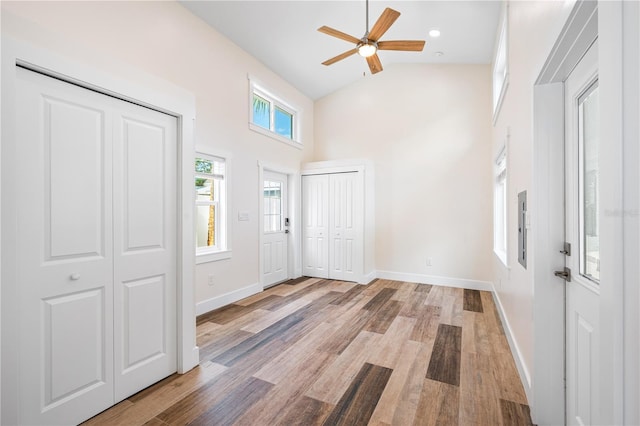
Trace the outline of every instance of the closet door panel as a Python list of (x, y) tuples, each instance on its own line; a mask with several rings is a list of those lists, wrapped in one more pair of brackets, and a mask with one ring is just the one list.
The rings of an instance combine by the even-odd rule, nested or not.
[(359, 273), (355, 265), (362, 265), (362, 212), (360, 207), (362, 192), (358, 173), (351, 173), (330, 174), (330, 198), (329, 209), (331, 213), (330, 236), (332, 243), (332, 249), (329, 278), (336, 279), (357, 281)]
[(303, 245), (303, 275), (321, 278), (329, 278), (329, 214), (328, 207), (329, 179), (328, 175), (311, 175), (302, 177), (303, 215), (302, 227)]
[(176, 343), (176, 183), (177, 124), (175, 117), (135, 105), (129, 104), (119, 108), (115, 116), (114, 143), (114, 219), (114, 263), (115, 393), (116, 402), (175, 372), (177, 366)]
[(13, 165), (22, 177), (9, 184), (15, 193), (16, 227), (16, 252), (18, 281), (9, 293), (3, 289), (3, 298), (9, 294), (16, 311), (15, 365), (20, 382), (18, 389), (19, 407), (18, 422), (24, 424), (59, 424), (77, 423), (113, 404), (112, 286), (111, 203), (111, 123), (105, 98), (93, 92), (23, 69), (16, 69), (18, 78), (16, 111), (17, 135)]

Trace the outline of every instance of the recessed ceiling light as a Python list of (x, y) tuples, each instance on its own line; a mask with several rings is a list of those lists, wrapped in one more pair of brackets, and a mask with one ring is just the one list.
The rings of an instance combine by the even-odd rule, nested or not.
[(441, 34), (440, 30), (436, 29), (433, 29), (429, 31), (429, 36), (435, 38), (439, 37)]

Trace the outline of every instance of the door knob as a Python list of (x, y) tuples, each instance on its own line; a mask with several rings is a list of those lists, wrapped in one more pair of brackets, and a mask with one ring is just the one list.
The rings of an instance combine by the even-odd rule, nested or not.
[(78, 273), (72, 273), (70, 276), (70, 280), (75, 281), (75, 280), (79, 280), (80, 278), (80, 274)]
[(563, 270), (559, 271), (554, 271), (554, 275), (557, 277), (561, 278), (568, 282), (571, 282), (571, 271), (569, 268), (565, 267)]

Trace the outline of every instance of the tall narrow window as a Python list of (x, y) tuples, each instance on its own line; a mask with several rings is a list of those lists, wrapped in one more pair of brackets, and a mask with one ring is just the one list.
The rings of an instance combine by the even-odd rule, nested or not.
[(284, 222), (283, 220), (282, 203), (282, 182), (279, 182), (264, 180), (264, 232), (277, 232), (282, 230)]
[(599, 163), (598, 148), (599, 126), (599, 100), (598, 83), (597, 81), (578, 99), (578, 130), (580, 158), (579, 163), (579, 193), (580, 201), (579, 208), (580, 230), (580, 273), (595, 282), (599, 281), (600, 264), (598, 211), (599, 203)]
[(301, 147), (298, 128), (298, 111), (293, 107), (252, 81), (250, 83), (251, 102), (250, 113), (249, 127), (253, 130), (297, 147)]
[(504, 3), (497, 41), (494, 53), (492, 75), (493, 107), (493, 120), (495, 125), (508, 85), (509, 68), (508, 59), (508, 4)]
[(195, 160), (195, 194), (196, 252), (197, 256), (219, 252), (227, 249), (226, 240), (226, 166), (224, 158), (201, 154), (197, 154)]
[(507, 266), (507, 182), (507, 164), (506, 147), (501, 151), (496, 160), (494, 168), (495, 172), (494, 193), (494, 251), (503, 264)]

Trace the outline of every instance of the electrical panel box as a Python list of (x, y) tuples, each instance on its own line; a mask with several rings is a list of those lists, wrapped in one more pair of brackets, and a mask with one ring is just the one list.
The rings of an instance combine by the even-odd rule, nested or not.
[(527, 216), (527, 206), (526, 191), (523, 191), (518, 194), (518, 261), (526, 270), (527, 264)]

